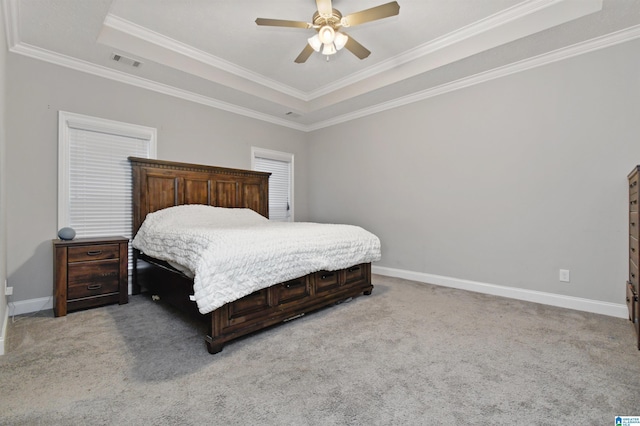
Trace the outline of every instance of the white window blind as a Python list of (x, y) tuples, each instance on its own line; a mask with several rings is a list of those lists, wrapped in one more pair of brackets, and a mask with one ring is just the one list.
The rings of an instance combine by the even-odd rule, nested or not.
[(132, 156), (149, 158), (149, 141), (125, 136), (72, 128), (69, 132), (70, 137), (69, 156), (69, 226), (73, 228), (79, 237), (120, 236), (132, 238), (132, 183), (131, 168), (127, 157)]
[[(156, 152), (156, 129), (85, 116), (61, 111), (59, 115), (59, 169), (58, 228), (69, 227), (74, 228), (77, 237), (121, 236), (132, 239), (132, 174), (128, 156), (155, 158)], [(132, 267), (131, 246), (129, 252), (129, 267)]]
[(269, 219), (276, 221), (293, 221), (292, 190), (292, 170), (293, 158), (292, 154), (281, 153), (272, 151), (254, 149), (253, 164), (253, 169), (259, 171), (270, 172), (271, 174), (269, 181)]

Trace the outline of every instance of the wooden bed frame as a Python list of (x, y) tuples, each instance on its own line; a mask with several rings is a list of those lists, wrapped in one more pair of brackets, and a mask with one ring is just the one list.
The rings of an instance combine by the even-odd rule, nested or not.
[[(270, 173), (130, 157), (133, 175), (133, 236), (137, 232), (148, 213), (172, 206), (186, 204), (200, 204), (233, 208), (249, 208), (268, 218), (268, 181)], [(205, 339), (208, 351), (213, 354), (220, 352), (226, 342), (247, 334), (303, 315), (310, 312), (361, 294), (371, 295), (373, 287), (371, 283), (371, 263), (364, 263), (337, 271), (320, 271), (263, 289), (221, 307), (206, 315), (209, 326), (208, 334)], [(159, 295), (173, 305), (197, 312), (195, 302), (190, 301), (189, 296), (193, 294), (193, 281), (163, 262), (149, 257), (133, 249), (133, 294), (140, 293), (142, 287)]]

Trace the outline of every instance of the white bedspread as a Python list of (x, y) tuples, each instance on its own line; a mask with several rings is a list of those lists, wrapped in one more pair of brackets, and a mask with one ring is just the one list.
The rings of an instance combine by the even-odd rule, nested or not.
[(250, 209), (230, 209), (199, 205), (184, 205), (165, 209), (147, 215), (132, 243), (133, 247), (154, 258), (177, 263), (191, 270), (194, 276), (194, 294), (200, 313), (208, 313), (225, 304), (263, 288), (321, 270), (338, 270), (357, 264), (378, 261), (381, 255), (379, 238), (359, 226), (295, 222), (291, 223), (272, 222)]

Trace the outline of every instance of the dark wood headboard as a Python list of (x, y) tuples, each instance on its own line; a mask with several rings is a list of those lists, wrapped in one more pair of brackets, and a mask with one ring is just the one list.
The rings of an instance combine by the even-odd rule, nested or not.
[(128, 157), (132, 167), (133, 187), (133, 235), (135, 235), (148, 213), (172, 206), (187, 204), (202, 204), (220, 207), (241, 208), (249, 208), (268, 218), (268, 180), (271, 173), (167, 161), (133, 157)]

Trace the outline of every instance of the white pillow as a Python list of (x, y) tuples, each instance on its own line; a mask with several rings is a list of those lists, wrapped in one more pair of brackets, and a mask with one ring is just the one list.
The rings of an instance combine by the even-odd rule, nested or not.
[(196, 227), (232, 227), (264, 224), (270, 220), (248, 208), (231, 208), (215, 207), (206, 205), (192, 204), (190, 205), (182, 205), (167, 208), (148, 214), (145, 221), (150, 221), (159, 226), (171, 228), (175, 226), (181, 227), (186, 225)]

